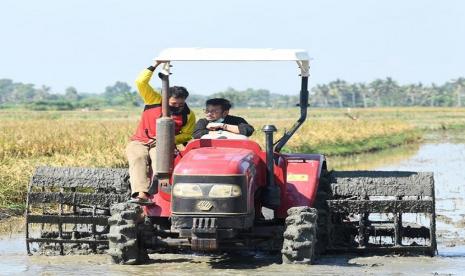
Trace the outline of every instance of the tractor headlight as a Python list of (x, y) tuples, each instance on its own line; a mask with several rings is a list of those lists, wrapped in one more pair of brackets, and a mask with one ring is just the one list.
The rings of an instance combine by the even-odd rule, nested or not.
[(241, 195), (241, 188), (237, 185), (224, 184), (220, 185), (214, 185), (212, 186), (208, 195), (213, 198), (222, 198), (237, 197)]
[(198, 184), (182, 183), (177, 183), (179, 184), (175, 184), (172, 191), (174, 196), (191, 198), (198, 197), (202, 197), (203, 195), (202, 191), (199, 185)]

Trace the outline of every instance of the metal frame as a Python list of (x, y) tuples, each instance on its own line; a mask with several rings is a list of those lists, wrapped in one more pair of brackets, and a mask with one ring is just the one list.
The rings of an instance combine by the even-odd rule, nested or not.
[[(168, 61), (163, 70), (168, 70), (164, 73), (163, 84), (163, 88), (168, 81), (169, 69), (169, 62), (174, 61), (295, 61), (300, 69), (301, 82), (300, 99), (299, 103), (300, 109), (300, 116), (296, 123), (292, 126), (290, 130), (285, 132), (283, 136), (275, 142), (274, 151), (279, 153), (284, 146), (305, 121), (307, 116), (308, 102), (308, 96), (309, 58), (306, 50), (296, 49), (259, 49), (237, 48), (169, 48), (162, 51), (155, 59), (157, 61)], [(162, 105), (167, 105), (164, 100)]]

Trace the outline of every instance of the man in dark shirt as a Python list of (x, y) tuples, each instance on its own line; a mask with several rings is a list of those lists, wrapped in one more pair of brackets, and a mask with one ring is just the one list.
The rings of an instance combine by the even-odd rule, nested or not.
[(210, 131), (227, 131), (236, 134), (247, 136), (247, 137), (252, 135), (255, 129), (244, 119), (240, 117), (236, 116), (229, 115), (229, 111), (231, 107), (231, 103), (227, 99), (221, 98), (214, 98), (206, 101), (206, 107), (205, 112), (206, 118), (200, 119), (196, 124), (195, 129), (193, 133), (193, 138), (198, 139), (205, 135), (210, 133)]

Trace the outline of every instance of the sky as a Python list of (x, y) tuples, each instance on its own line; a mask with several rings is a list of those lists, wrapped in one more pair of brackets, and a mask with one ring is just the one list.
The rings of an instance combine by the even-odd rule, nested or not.
[[(233, 0), (162, 1), (86, 0), (1, 0), (0, 8), (0, 78), (9, 78), (15, 81), (50, 86), (53, 93), (60, 93), (70, 86), (74, 86), (80, 92), (102, 92), (117, 81), (124, 81), (133, 86), (138, 73), (149, 65), (162, 49), (173, 47), (281, 48), (306, 49), (311, 57), (311, 76), (309, 86), (326, 83), (338, 78), (351, 82), (369, 82), (377, 78), (391, 77), (402, 84), (419, 82), (440, 84), (465, 74), (465, 1), (399, 0), (381, 1), (359, 0), (347, 1), (323, 0), (319, 1), (303, 0)], [(259, 62), (255, 63), (219, 62), (173, 62), (171, 85), (183, 85), (193, 94), (210, 94), (231, 87), (238, 89), (267, 89), (274, 93), (295, 94), (299, 89), (298, 68), (294, 62)], [(158, 80), (153, 80), (153, 86), (161, 86)]]

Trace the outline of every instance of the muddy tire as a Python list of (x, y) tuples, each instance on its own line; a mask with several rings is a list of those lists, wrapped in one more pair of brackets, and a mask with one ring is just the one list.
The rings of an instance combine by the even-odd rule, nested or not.
[(329, 213), (330, 212), (327, 200), (329, 200), (331, 196), (331, 190), (329, 185), (328, 174), (329, 174), (327, 170), (323, 169), (320, 176), (320, 180), (318, 188), (317, 194), (314, 205), (318, 212), (318, 218), (317, 241), (316, 245), (315, 252), (318, 255), (324, 254), (329, 244), (329, 239), (330, 225), (331, 223)]
[(110, 226), (110, 231), (108, 235), (109, 243), (109, 247), (108, 254), (111, 256), (113, 263), (128, 265), (140, 264), (145, 262), (149, 259), (145, 248), (142, 246), (141, 241), (138, 237), (139, 235), (138, 226), (143, 220), (143, 211), (141, 206), (137, 204), (125, 203), (121, 203), (110, 206), (111, 216), (108, 221)]
[(288, 216), (286, 219), (286, 228), (283, 236), (282, 259), (283, 263), (290, 263), (309, 264), (313, 263), (315, 248), (317, 240), (317, 230), (318, 226), (317, 223), (318, 213), (316, 209), (308, 207), (293, 207), (288, 210)]

